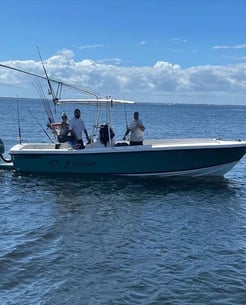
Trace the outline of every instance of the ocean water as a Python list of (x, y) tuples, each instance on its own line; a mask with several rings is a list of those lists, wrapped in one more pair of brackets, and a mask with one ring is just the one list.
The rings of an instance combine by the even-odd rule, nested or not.
[[(46, 305), (55, 304), (91, 305), (102, 304), (108, 305), (135, 304), (158, 305), (195, 304), (242, 305), (246, 303), (246, 159), (245, 157), (222, 179), (188, 179), (176, 181), (165, 179), (95, 178), (32, 176), (21, 176), (9, 171), (0, 171), (0, 185), (1, 189), (0, 206), (0, 305), (24, 304)], [(146, 127), (145, 138), (168, 138), (205, 137), (239, 139), (246, 139), (245, 119), (246, 115), (246, 106), (185, 105), (136, 104), (125, 107), (121, 106), (113, 108), (113, 120), (114, 130), (118, 139), (123, 137), (126, 123), (130, 121), (135, 110), (139, 111)], [(0, 104), (0, 137), (5, 143), (5, 158), (11, 146), (17, 142), (19, 124), (23, 140), (29, 142), (33, 140), (48, 141), (44, 131), (47, 119), (40, 102), (28, 100), (9, 100), (1, 99)], [(84, 109), (80, 106), (88, 131), (93, 123), (94, 109)], [(71, 118), (74, 106), (61, 106), (57, 111), (57, 119), (64, 110)]]

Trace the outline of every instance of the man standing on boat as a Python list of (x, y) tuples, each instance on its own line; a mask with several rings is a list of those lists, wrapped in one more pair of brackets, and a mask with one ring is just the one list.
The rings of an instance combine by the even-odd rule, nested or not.
[(80, 117), (81, 114), (79, 109), (75, 109), (74, 113), (74, 117), (69, 121), (69, 131), (71, 132), (71, 136), (75, 143), (75, 148), (79, 149), (83, 149), (85, 148), (82, 137), (82, 132), (84, 131), (87, 141), (90, 142), (90, 139), (87, 132), (85, 125), (83, 121)]
[(143, 139), (145, 127), (144, 126), (141, 119), (139, 117), (139, 112), (134, 112), (134, 118), (133, 120), (128, 127), (123, 138), (124, 141), (129, 132), (131, 132), (130, 137), (130, 145), (143, 145)]

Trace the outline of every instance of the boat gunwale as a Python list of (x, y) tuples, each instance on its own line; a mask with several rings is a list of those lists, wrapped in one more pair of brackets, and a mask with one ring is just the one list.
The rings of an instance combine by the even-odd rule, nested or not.
[[(184, 150), (214, 149), (231, 148), (241, 148), (246, 147), (246, 141), (236, 140), (208, 140), (208, 138), (206, 142), (199, 142), (197, 139), (197, 143), (187, 140), (182, 143), (178, 144), (175, 139), (171, 145), (167, 140), (163, 140), (167, 143), (158, 144), (154, 144), (154, 140), (149, 140), (149, 143), (153, 142), (153, 144), (148, 144), (132, 146), (129, 145), (125, 146), (99, 147), (89, 147), (85, 149), (73, 149), (68, 147), (64, 148), (55, 148), (55, 143), (53, 148), (41, 148), (44, 146), (49, 146), (52, 144), (42, 143), (28, 143), (18, 144), (12, 147), (10, 151), (10, 155), (29, 154), (41, 154), (48, 155), (46, 154), (69, 155), (99, 154), (118, 153), (135, 153), (148, 152), (161, 151)], [(25, 145), (28, 146), (34, 145), (37, 146), (36, 148), (25, 148)], [(39, 145), (42, 147), (37, 147)]]

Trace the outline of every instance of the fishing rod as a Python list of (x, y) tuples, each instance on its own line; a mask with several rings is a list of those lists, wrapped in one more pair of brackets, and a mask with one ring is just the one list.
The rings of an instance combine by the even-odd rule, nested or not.
[(52, 86), (49, 78), (45, 67), (43, 61), (42, 56), (41, 58), (41, 54), (39, 48), (38, 46), (37, 48), (39, 55), (42, 65), (44, 71), (48, 84), (50, 92), (53, 98), (54, 103), (57, 98), (55, 94), (54, 93), (53, 88)]
[(18, 128), (18, 136), (19, 144), (23, 143), (22, 142), (21, 131), (20, 123), (20, 119), (19, 104), (19, 100), (17, 95), (17, 114)]
[(30, 113), (36, 122), (40, 127), (42, 130), (46, 135), (53, 144), (54, 142), (51, 138), (47, 132), (40, 123), (31, 111), (32, 110), (28, 109)]
[[(49, 122), (49, 124), (54, 123), (54, 118), (50, 105), (49, 101), (46, 97), (44, 93), (43, 89), (38, 79), (36, 79), (36, 82), (34, 84), (35, 87), (40, 96), (42, 103), (48, 118)], [(56, 107), (55, 109), (55, 114), (56, 112)]]

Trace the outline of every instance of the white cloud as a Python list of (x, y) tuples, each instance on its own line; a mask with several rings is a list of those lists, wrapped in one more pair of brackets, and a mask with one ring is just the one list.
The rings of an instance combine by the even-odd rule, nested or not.
[(187, 40), (186, 39), (176, 38), (172, 38), (171, 41), (176, 44), (181, 43), (187, 43)]
[(140, 41), (140, 45), (146, 45), (147, 43), (147, 41)]
[(235, 45), (234, 48), (237, 49), (246, 48), (246, 44), (241, 44), (243, 45)]
[(109, 63), (113, 64), (118, 65), (122, 63), (122, 60), (118, 58), (106, 58), (96, 61), (99, 63)]
[(227, 45), (216, 45), (211, 48), (215, 49), (230, 49), (231, 47)]
[(82, 50), (83, 49), (93, 49), (102, 47), (105, 45), (99, 44), (95, 44), (93, 45), (87, 45), (81, 46), (78, 48)]
[(213, 46), (213, 49), (241, 49), (246, 48), (246, 44), (243, 44), (239, 45), (232, 45), (234, 46), (226, 45), (219, 45)]
[[(170, 102), (170, 96), (174, 102), (201, 102), (201, 98), (205, 98), (205, 103), (230, 103), (235, 101), (235, 97), (240, 99), (237, 103), (244, 102), (246, 91), (246, 64), (242, 64), (223, 66), (213, 66), (211, 65), (186, 68), (163, 61), (158, 61), (153, 66), (133, 67), (120, 66), (116, 63), (111, 64), (101, 61), (95, 61), (88, 59), (77, 61), (74, 58), (74, 53), (69, 50), (62, 50), (62, 51), (44, 61), (48, 73), (51, 78), (60, 80), (78, 87), (87, 89), (91, 88), (103, 96), (110, 95), (116, 98), (124, 96), (127, 98), (145, 102), (153, 101), (158, 102)], [(1, 68), (0, 81), (0, 96), (1, 94), (1, 85), (27, 86), (30, 82), (25, 75), (6, 69)], [(43, 75), (41, 63), (32, 60), (28, 61), (12, 61), (1, 63), (20, 69)]]

